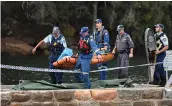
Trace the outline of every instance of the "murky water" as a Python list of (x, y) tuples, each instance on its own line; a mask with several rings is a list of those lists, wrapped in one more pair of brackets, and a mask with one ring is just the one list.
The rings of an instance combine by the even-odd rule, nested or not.
[[(50, 81), (50, 77), (49, 77), (48, 73), (44, 72), (35, 72), (23, 71), (15, 70), (1, 69), (1, 83), (4, 84), (17, 84), (19, 80), (43, 80)], [(14, 65), (19, 65), (31, 67), (47, 68), (48, 66), (48, 56), (39, 55), (23, 56), (11, 56), (7, 54), (3, 54), (1, 55), (2, 59), (1, 63), (3, 64)], [(133, 82), (142, 83), (146, 83), (148, 80), (148, 75), (147, 68), (146, 66), (144, 67), (140, 67), (130, 68), (129, 71), (129, 76), (135, 81)], [(145, 57), (135, 56), (134, 58), (130, 59), (130, 65), (146, 64), (146, 59)], [(64, 82), (75, 82), (74, 74), (65, 73), (63, 77)], [(108, 71), (107, 79), (112, 79), (117, 78), (117, 74), (116, 70), (112, 70), (114, 71)], [(99, 73), (91, 73), (90, 76), (91, 81), (98, 80), (99, 76)], [(116, 65), (116, 59), (114, 59), (108, 62), (108, 67), (115, 67)], [(94, 69), (97, 67), (93, 66), (92, 65), (92, 69)]]

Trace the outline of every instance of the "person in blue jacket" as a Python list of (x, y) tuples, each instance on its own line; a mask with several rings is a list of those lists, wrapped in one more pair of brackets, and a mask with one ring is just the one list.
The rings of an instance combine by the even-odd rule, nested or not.
[[(101, 50), (103, 51), (101, 52), (102, 54), (110, 51), (109, 37), (109, 33), (108, 32), (104, 27), (102, 24), (102, 20), (100, 19), (96, 19), (95, 23), (96, 27), (96, 30), (94, 30), (93, 35), (97, 45), (97, 47)], [(98, 69), (106, 69), (107, 67), (107, 63), (101, 63), (97, 64)], [(100, 74), (100, 80), (106, 80), (106, 76), (107, 72), (105, 71), (101, 71)]]
[(78, 46), (79, 52), (79, 54), (77, 62), (74, 68), (75, 70), (81, 68), (81, 71), (86, 73), (80, 74), (76, 74), (76, 78), (77, 82), (84, 82), (84, 88), (89, 88), (87, 89), (91, 88), (91, 85), (89, 77), (90, 67), (90, 63), (94, 53), (97, 55), (98, 59), (102, 60), (102, 58), (95, 42), (93, 38), (93, 36), (89, 36), (89, 32), (88, 34), (89, 28), (87, 27), (82, 27), (80, 33), (79, 32), (80, 36), (81, 34)]
[[(53, 66), (53, 62), (57, 61), (57, 60), (65, 48), (67, 48), (67, 46), (65, 38), (60, 32), (60, 29), (59, 28), (55, 26), (53, 29), (52, 33), (50, 34), (38, 43), (32, 51), (32, 52), (34, 55), (38, 47), (42, 45), (44, 43), (48, 44), (48, 47), (50, 51), (49, 62), (49, 67), (50, 69), (54, 69), (55, 67)], [(57, 73), (51, 72), (49, 74), (51, 78), (51, 80), (53, 84), (58, 84), (56, 83), (61, 84), (62, 82), (62, 77), (63, 73), (55, 72)]]

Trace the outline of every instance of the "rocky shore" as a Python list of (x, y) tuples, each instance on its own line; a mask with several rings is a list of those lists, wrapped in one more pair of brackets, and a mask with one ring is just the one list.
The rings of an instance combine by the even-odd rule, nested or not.
[(19, 91), (5, 90), (1, 90), (1, 106), (172, 106), (172, 88), (164, 89), (166, 88), (147, 87), (149, 88), (126, 88), (98, 89), (90, 89), (82, 90), (78, 89), (72, 90), (73, 89), (67, 90), (37, 90)]
[[(22, 40), (16, 37), (17, 38), (13, 37), (4, 37), (2, 38), (1, 39), (1, 53), (9, 53), (11, 55), (30, 55), (32, 54), (32, 50), (34, 47), (35, 45), (33, 44), (38, 42), (33, 41), (35, 40), (29, 42), (29, 41)], [(39, 46), (39, 50), (41, 50), (46, 56), (47, 52), (47, 45), (46, 44), (42, 45), (40, 48)]]

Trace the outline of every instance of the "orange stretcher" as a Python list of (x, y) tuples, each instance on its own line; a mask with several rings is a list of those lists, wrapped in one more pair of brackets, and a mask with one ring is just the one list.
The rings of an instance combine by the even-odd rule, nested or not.
[[(63, 68), (68, 69), (74, 68), (75, 65), (77, 61), (77, 57), (64, 57), (64, 58), (53, 63), (53, 65), (57, 68), (65, 69)], [(101, 54), (102, 58), (102, 60), (99, 60), (96, 55), (94, 55), (91, 61), (91, 64), (96, 64), (109, 61), (112, 59), (113, 59), (114, 55), (113, 53), (107, 53), (105, 54)]]

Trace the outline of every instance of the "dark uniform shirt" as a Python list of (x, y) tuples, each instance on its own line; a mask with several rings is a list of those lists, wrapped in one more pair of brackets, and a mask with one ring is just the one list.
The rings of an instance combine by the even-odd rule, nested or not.
[(125, 35), (119, 35), (118, 33), (116, 40), (115, 45), (117, 48), (118, 53), (119, 52), (124, 51), (131, 48), (134, 48), (134, 44), (129, 34), (125, 33), (123, 34)]

